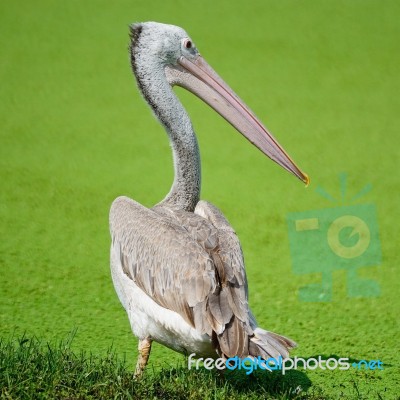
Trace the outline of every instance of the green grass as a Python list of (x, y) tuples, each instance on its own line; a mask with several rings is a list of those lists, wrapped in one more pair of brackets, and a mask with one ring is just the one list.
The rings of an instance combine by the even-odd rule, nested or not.
[[(300, 377), (309, 380), (308, 397), (331, 398), (396, 399), (400, 382), (398, 347), (399, 319), (398, 250), (400, 177), (399, 172), (400, 82), (399, 72), (400, 2), (394, 1), (362, 0), (221, 2), (185, 2), (181, 3), (125, 1), (2, 1), (0, 5), (0, 269), (0, 338), (9, 351), (8, 368), (14, 368), (20, 355), (18, 342), (9, 338), (38, 337), (41, 343), (54, 343), (53, 351), (60, 351), (58, 343), (77, 327), (69, 355), (83, 368), (93, 362), (99, 372), (82, 385), (81, 396), (100, 384), (113, 381), (115, 394), (133, 390), (133, 386), (118, 386), (113, 369), (130, 378), (138, 346), (112, 287), (108, 264), (108, 210), (113, 199), (123, 193), (150, 207), (168, 192), (172, 179), (171, 155), (166, 136), (137, 92), (131, 73), (127, 51), (129, 22), (155, 20), (185, 27), (206, 59), (262, 119), (312, 180), (308, 189), (261, 154), (212, 111), (188, 93), (178, 90), (198, 133), (203, 165), (203, 197), (221, 208), (238, 233), (245, 255), (250, 291), (250, 303), (260, 325), (294, 338), (300, 346), (292, 353), (305, 358), (332, 355), (354, 359), (382, 359), (385, 371), (299, 371)], [(349, 198), (370, 182), (374, 189), (359, 201), (376, 205), (383, 259), (381, 265), (362, 268), (359, 275), (378, 281), (382, 294), (375, 298), (347, 298), (345, 272), (334, 272), (334, 299), (327, 303), (299, 302), (298, 288), (321, 277), (292, 274), (285, 216), (291, 212), (323, 209), (332, 205), (314, 191), (318, 185), (340, 199), (338, 175), (347, 171)], [(216, 398), (228, 390), (231, 396), (262, 395), (247, 381), (229, 390), (204, 371), (189, 379), (181, 356), (156, 344), (150, 359), (148, 387), (160, 382), (175, 390), (188, 381), (195, 396), (197, 390), (215, 388)], [(110, 345), (123, 363), (112, 358), (106, 370), (101, 370), (102, 361), (110, 359)], [(41, 364), (37, 361), (25, 368), (39, 368)], [(38, 357), (48, 357), (35, 346)]]
[[(133, 379), (132, 373), (126, 366), (125, 360), (118, 357), (113, 349), (109, 349), (106, 355), (99, 357), (82, 351), (78, 354), (71, 350), (71, 344), (75, 331), (66, 340), (56, 343), (44, 343), (35, 337), (31, 338), (24, 336), (6, 341), (0, 340), (0, 399), (43, 399), (47, 398), (68, 399), (187, 399), (252, 399), (267, 398), (273, 400), (287, 399), (298, 400), (306, 398), (319, 399), (325, 398), (321, 392), (312, 390), (311, 396), (304, 393), (304, 388), (308, 388), (310, 384), (307, 378), (296, 371), (291, 371), (285, 376), (275, 373), (268, 374), (256, 373), (248, 377), (242, 372), (227, 372), (222, 376), (202, 369), (189, 371), (182, 363), (174, 367), (155, 372), (148, 369), (140, 379)], [(355, 389), (353, 398), (358, 398)]]

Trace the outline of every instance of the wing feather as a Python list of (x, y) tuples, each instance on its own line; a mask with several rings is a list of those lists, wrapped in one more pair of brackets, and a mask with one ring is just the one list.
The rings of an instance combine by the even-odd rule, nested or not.
[(148, 209), (136, 202), (125, 197), (120, 197), (115, 200), (111, 208), (110, 217), (110, 225), (113, 242), (120, 246), (121, 263), (124, 273), (155, 301), (160, 305), (178, 313), (190, 324), (202, 333), (207, 333), (213, 340), (220, 355), (230, 357), (234, 355), (248, 356), (249, 339), (253, 332), (249, 319), (249, 312), (247, 296), (247, 283), (242, 252), (239, 241), (236, 234), (220, 211), (209, 203), (202, 201), (198, 203), (194, 213), (175, 211), (158, 206)]
[(124, 273), (160, 305), (178, 313), (189, 323), (194, 327), (193, 306), (205, 301), (209, 293), (213, 293), (217, 287), (217, 283), (215, 271), (211, 257), (207, 253), (185, 230), (169, 218), (164, 217), (132, 200), (125, 197), (119, 197), (113, 203), (110, 213), (110, 228), (114, 243), (118, 243), (120, 247), (121, 262)]
[(285, 337), (259, 328), (248, 306), (248, 290), (242, 250), (235, 232), (220, 211), (210, 203), (203, 201), (198, 202), (194, 213), (169, 209), (158, 205), (152, 209), (148, 209), (136, 202), (125, 197), (119, 197), (113, 203), (110, 213), (110, 224), (112, 243), (116, 250), (114, 254), (120, 257), (123, 272), (131, 279), (148, 295), (161, 306), (176, 312), (201, 333), (209, 335), (216, 350), (219, 355), (228, 358), (236, 355), (240, 357), (288, 355), (288, 350), (296, 345), (293, 341)]

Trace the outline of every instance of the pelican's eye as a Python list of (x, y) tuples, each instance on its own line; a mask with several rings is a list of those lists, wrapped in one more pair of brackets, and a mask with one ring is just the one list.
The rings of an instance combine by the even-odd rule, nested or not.
[(183, 44), (186, 49), (191, 49), (193, 45), (191, 40), (187, 39), (186, 39)]

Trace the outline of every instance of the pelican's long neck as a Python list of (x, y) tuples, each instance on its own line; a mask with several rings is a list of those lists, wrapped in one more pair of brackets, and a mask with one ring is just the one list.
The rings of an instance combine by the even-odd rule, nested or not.
[(158, 205), (189, 211), (193, 211), (200, 197), (201, 176), (200, 155), (197, 140), (189, 116), (176, 96), (166, 78), (163, 65), (156, 59), (141, 54), (132, 54), (132, 66), (141, 92), (159, 120), (167, 131), (173, 152), (174, 168), (174, 181), (169, 193)]

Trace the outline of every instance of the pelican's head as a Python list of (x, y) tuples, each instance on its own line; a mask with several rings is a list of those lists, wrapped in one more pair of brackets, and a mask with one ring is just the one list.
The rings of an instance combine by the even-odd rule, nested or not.
[(301, 171), (277, 141), (247, 106), (206, 62), (200, 55), (193, 41), (182, 28), (176, 26), (151, 22), (132, 24), (131, 29), (131, 36), (132, 40), (131, 47), (132, 67), (138, 79), (151, 79), (151, 77), (141, 77), (137, 66), (144, 63), (154, 70), (163, 69), (167, 80), (172, 85), (178, 85), (188, 90), (198, 96), (215, 110), (267, 156), (300, 179), (308, 185), (309, 177)]
[[(182, 28), (172, 25), (163, 24), (154, 22), (147, 22), (145, 23), (139, 23), (131, 25), (131, 35), (134, 44), (146, 49), (146, 52), (149, 53), (160, 61), (165, 65), (176, 65), (182, 56), (193, 60), (199, 54), (193, 42), (188, 35)], [(140, 35), (140, 43), (137, 43), (139, 37)], [(136, 51), (138, 54), (140, 51)]]

